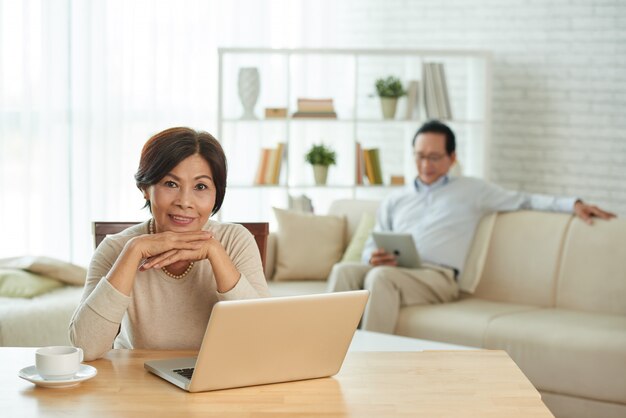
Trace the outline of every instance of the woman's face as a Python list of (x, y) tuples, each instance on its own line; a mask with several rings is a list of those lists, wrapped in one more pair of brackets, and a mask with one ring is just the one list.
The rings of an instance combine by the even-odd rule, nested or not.
[(144, 192), (145, 198), (150, 200), (152, 214), (155, 220), (155, 232), (174, 231), (174, 232), (199, 231), (207, 221), (215, 205), (216, 190), (211, 169), (206, 160), (197, 153), (181, 161), (172, 171), (167, 174), (157, 183), (148, 187)]

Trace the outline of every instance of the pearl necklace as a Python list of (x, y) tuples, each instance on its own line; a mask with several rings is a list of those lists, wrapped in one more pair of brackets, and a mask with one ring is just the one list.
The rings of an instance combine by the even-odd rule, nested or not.
[[(162, 267), (161, 270), (168, 276), (174, 279), (179, 280), (185, 277), (191, 270), (194, 264), (193, 260), (192, 262), (190, 262), (187, 268), (182, 274), (178, 275), (176, 275), (170, 272), (165, 268), (167, 267)], [(154, 219), (152, 218), (149, 222), (149, 233), (151, 234), (155, 234), (154, 227)]]

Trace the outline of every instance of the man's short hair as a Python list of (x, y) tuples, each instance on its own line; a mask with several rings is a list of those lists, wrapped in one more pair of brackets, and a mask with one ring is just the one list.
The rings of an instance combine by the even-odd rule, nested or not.
[(445, 134), (446, 142), (445, 146), (447, 155), (450, 155), (455, 152), (456, 146), (455, 136), (452, 130), (448, 126), (441, 122), (437, 120), (430, 120), (422, 125), (417, 131), (415, 135), (412, 142), (413, 148), (419, 134), (425, 133), (436, 133)]

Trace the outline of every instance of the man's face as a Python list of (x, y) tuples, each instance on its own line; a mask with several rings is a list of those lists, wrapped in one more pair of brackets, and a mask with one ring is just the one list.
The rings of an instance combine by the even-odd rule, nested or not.
[(433, 183), (446, 174), (455, 161), (456, 157), (454, 152), (450, 155), (446, 154), (445, 143), (446, 139), (444, 134), (429, 132), (419, 134), (415, 142), (414, 149), (414, 154), (419, 177), (424, 184), (429, 185)]

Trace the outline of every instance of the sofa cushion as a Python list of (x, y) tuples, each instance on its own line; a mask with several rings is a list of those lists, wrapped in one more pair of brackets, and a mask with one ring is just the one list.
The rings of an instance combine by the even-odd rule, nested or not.
[(344, 240), (345, 221), (343, 217), (329, 216), (318, 216), (311, 214), (274, 208), (274, 212), (278, 223), (277, 256), (276, 269), (274, 275), (274, 280), (299, 280), (303, 279), (320, 280), (326, 279), (333, 265), (340, 259), (345, 247)]
[(381, 201), (374, 200), (356, 199), (339, 199), (334, 201), (333, 201), (328, 210), (328, 214), (331, 215), (344, 217), (346, 220), (345, 242), (349, 242), (355, 232), (364, 213), (368, 213), (375, 216)]
[(466, 259), (462, 273), (459, 279), (459, 288), (463, 291), (473, 295), (478, 285), (483, 272), (484, 267), (487, 256), (492, 233), (497, 217), (497, 213), (493, 213), (485, 216), (481, 221), (476, 229), (469, 252)]
[(504, 303), (482, 300), (471, 297), (450, 303), (431, 305), (418, 305), (405, 307), (401, 309), (396, 327), (395, 334), (418, 338), (445, 342), (476, 347), (483, 347), (483, 337), (490, 321), (502, 315), (539, 309), (533, 306)]
[(540, 391), (542, 400), (548, 408), (556, 417), (579, 418), (599, 417), (606, 418), (622, 418), (626, 417), (626, 404), (607, 403), (586, 398), (574, 397), (548, 392)]
[(596, 219), (591, 226), (578, 219), (574, 219), (569, 229), (564, 246), (560, 271), (557, 283), (556, 306), (561, 308), (594, 312), (626, 315), (626, 221), (619, 219), (607, 221)]
[(552, 213), (525, 211), (526, 212), (502, 213), (498, 214), (491, 236), (487, 255), (482, 272), (482, 277), (473, 295), (489, 300), (547, 307), (553, 307), (556, 288), (556, 277), (565, 233), (571, 219), (571, 215)]
[(57, 280), (22, 270), (14, 269), (0, 269), (0, 297), (29, 298), (40, 295), (63, 286), (64, 284)]
[(0, 268), (7, 268), (22, 269), (61, 281), (68, 284), (82, 286), (85, 282), (87, 272), (85, 268), (77, 265), (53, 258), (42, 256), (23, 256), (0, 259)]
[(343, 262), (359, 262), (366, 242), (370, 235), (375, 225), (375, 217), (372, 213), (365, 212), (361, 217), (361, 219), (345, 251), (341, 260)]
[(269, 281), (268, 286), (271, 296), (275, 297), (292, 296), (325, 293), (326, 292), (327, 284), (327, 280), (304, 280), (300, 281)]
[(567, 395), (626, 404), (626, 317), (551, 308), (535, 310), (497, 317), (490, 322), (485, 335), (485, 348), (505, 350), (538, 389)]

